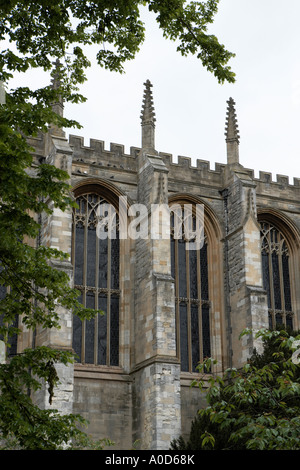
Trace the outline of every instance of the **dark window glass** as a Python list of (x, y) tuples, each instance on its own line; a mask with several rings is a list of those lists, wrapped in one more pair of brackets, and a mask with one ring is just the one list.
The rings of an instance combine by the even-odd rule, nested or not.
[(275, 314), (276, 325), (282, 325), (283, 323), (282, 314), (281, 316), (278, 312), (277, 314)]
[(268, 253), (263, 252), (262, 255), (262, 259), (263, 279), (263, 286), (267, 293), (268, 303), (268, 308), (271, 308), (271, 304), (270, 287), (269, 267), (269, 257)]
[(183, 297), (186, 298), (187, 296), (187, 285), (186, 264), (186, 246), (184, 240), (178, 240), (178, 263), (180, 267), (178, 274), (179, 276), (179, 297)]
[[(181, 370), (184, 371), (195, 372), (198, 364), (206, 357), (210, 355), (210, 334), (209, 311), (209, 289), (208, 276), (207, 243), (205, 240), (201, 249), (189, 249), (196, 246), (190, 244), (184, 237), (185, 230), (183, 224), (181, 233), (184, 235), (180, 238), (177, 231), (174, 237), (174, 217), (171, 215), (171, 273), (175, 280), (176, 313), (177, 329), (177, 341), (180, 352)], [(193, 231), (196, 227), (195, 217), (193, 217)]]
[(83, 224), (79, 223), (76, 227), (75, 236), (75, 251), (74, 262), (75, 272), (74, 279), (75, 285), (82, 285), (83, 283), (83, 278), (84, 256), (84, 228)]
[[(85, 322), (85, 363), (93, 364), (94, 362), (95, 339), (95, 318), (93, 318)], [(86, 307), (89, 308), (95, 308), (95, 304), (94, 293), (90, 292), (87, 292), (86, 299)]]
[(97, 241), (96, 236), (96, 226), (92, 226), (88, 228), (87, 235), (87, 276), (87, 286), (95, 286), (96, 261), (96, 245)]
[(201, 276), (201, 296), (202, 300), (208, 300), (209, 297), (208, 292), (208, 276), (207, 255), (207, 244), (205, 243), (204, 242), (203, 246), (200, 251), (200, 256)]
[(88, 194), (78, 197), (76, 201), (79, 207), (74, 212), (74, 246), (73, 251), (74, 279), (76, 287), (81, 291), (81, 301), (85, 307), (102, 310), (105, 315), (97, 315), (93, 319), (82, 322), (75, 316), (73, 326), (73, 347), (82, 363), (117, 366), (119, 362), (119, 272), (120, 255), (118, 223), (118, 218), (116, 214), (112, 232), (108, 232), (109, 224), (104, 229), (107, 236), (98, 238), (97, 224), (99, 220), (106, 220), (110, 204), (98, 194)]
[(112, 252), (111, 257), (111, 288), (114, 289), (118, 289), (119, 287), (119, 232), (116, 233), (116, 238), (111, 240), (111, 248)]
[(288, 328), (293, 329), (293, 322), (291, 314), (290, 316), (289, 314), (286, 318), (286, 323), (287, 327), (290, 327)]
[(291, 290), (289, 266), (289, 251), (286, 240), (280, 230), (268, 222), (261, 222), (261, 240), (262, 262), (263, 285), (266, 291), (268, 300), (269, 318), (269, 325), (271, 329), (275, 328), (277, 324), (284, 324), (292, 327), (292, 307)]
[(284, 291), (285, 305), (285, 309), (286, 311), (290, 311), (292, 310), (291, 301), (290, 286), (289, 265), (289, 257), (284, 253), (282, 256), (282, 263), (283, 277)]
[(110, 364), (115, 366), (118, 365), (119, 359), (119, 298), (116, 296), (112, 296), (111, 299), (110, 325)]
[(272, 329), (273, 327), (272, 315), (269, 313), (268, 315), (269, 329)]
[(184, 372), (189, 370), (188, 354), (188, 331), (187, 310), (187, 306), (186, 304), (181, 302), (180, 305), (180, 341), (181, 363), (181, 368)]
[(281, 309), (281, 299), (280, 282), (279, 263), (278, 256), (277, 254), (273, 252), (272, 255), (272, 259), (273, 279), (274, 296), (275, 304), (275, 309)]
[(190, 250), (189, 252), (188, 250), (189, 256), (189, 262), (190, 282), (190, 296), (193, 300), (198, 298), (198, 278), (197, 257), (197, 251), (195, 250)]
[(210, 347), (210, 326), (209, 315), (209, 311), (208, 307), (204, 306), (203, 305), (202, 312), (202, 326), (203, 346), (203, 354), (204, 358), (209, 358), (211, 354)]
[(99, 239), (99, 264), (98, 268), (99, 276), (99, 287), (102, 288), (107, 288), (107, 284), (108, 252), (108, 239)]
[(199, 333), (199, 325), (198, 310), (198, 306), (196, 305), (191, 305), (191, 328), (192, 350), (192, 370), (195, 371), (198, 364), (200, 360), (200, 354)]
[(175, 277), (175, 241), (173, 237), (171, 239), (171, 274), (174, 279)]
[(107, 316), (105, 312), (107, 312), (107, 299), (105, 295), (99, 295), (98, 308), (102, 310), (105, 313), (102, 315), (98, 314), (98, 364), (102, 365), (106, 365), (107, 347)]

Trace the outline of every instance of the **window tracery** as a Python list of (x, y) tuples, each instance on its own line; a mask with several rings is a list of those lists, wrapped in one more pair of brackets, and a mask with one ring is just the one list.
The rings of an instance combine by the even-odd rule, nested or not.
[[(174, 231), (174, 214), (171, 217), (171, 271), (172, 275), (175, 280), (175, 294), (177, 345), (178, 355), (181, 362), (181, 371), (195, 372), (199, 361), (211, 356), (210, 331), (210, 307), (208, 283), (208, 241), (205, 233), (199, 248), (199, 249), (189, 249), (189, 244), (195, 243), (195, 238), (187, 238), (183, 228), (182, 233), (182, 237), (176, 237)], [(195, 216), (193, 213), (193, 227), (196, 228)]]
[(283, 324), (292, 328), (293, 326), (293, 313), (291, 295), (290, 268), (290, 254), (287, 242), (282, 232), (275, 227), (272, 223), (264, 221), (260, 223), (261, 229), (261, 244), (262, 260), (263, 286), (267, 293), (269, 316), (269, 326), (272, 330), (278, 324)]
[[(96, 193), (86, 193), (76, 198), (77, 207), (73, 214), (73, 254), (74, 276), (74, 287), (80, 291), (80, 302), (86, 307), (104, 310), (105, 315), (97, 315), (93, 319), (81, 321), (78, 317), (74, 316), (73, 331), (73, 347), (78, 357), (78, 362), (91, 364), (117, 366), (119, 362), (119, 300), (120, 296), (119, 281), (119, 227), (118, 214), (114, 211), (114, 207), (103, 197)], [(102, 236), (98, 231), (101, 226)]]

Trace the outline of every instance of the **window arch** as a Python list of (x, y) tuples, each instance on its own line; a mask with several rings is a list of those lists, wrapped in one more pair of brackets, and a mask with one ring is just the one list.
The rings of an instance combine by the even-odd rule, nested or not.
[(290, 249), (286, 239), (282, 231), (277, 228), (273, 223), (267, 220), (260, 221), (261, 237), (262, 268), (263, 278), (263, 286), (267, 293), (269, 317), (269, 325), (270, 329), (274, 329), (277, 324), (283, 324), (293, 328), (293, 314), (291, 288), (290, 259)]
[[(88, 308), (102, 309), (106, 315), (97, 315), (94, 319), (81, 321), (78, 317), (74, 316), (73, 325), (73, 347), (80, 363), (115, 366), (119, 366), (119, 301), (120, 297), (119, 274), (119, 259), (120, 255), (119, 236), (119, 221), (115, 206), (110, 203), (107, 197), (103, 197), (94, 187), (84, 193), (82, 189), (76, 199), (77, 207), (73, 213), (73, 241), (72, 254), (74, 270), (74, 287), (80, 291), (80, 302)], [(101, 223), (101, 236), (99, 231)]]
[[(175, 216), (171, 212), (171, 271), (172, 275), (175, 280), (175, 299), (177, 331), (177, 345), (178, 355), (181, 362), (181, 370), (184, 372), (195, 372), (198, 362), (211, 355), (211, 340), (210, 335), (211, 325), (209, 291), (208, 260), (208, 240), (204, 231), (201, 243), (198, 249), (190, 249), (191, 245), (195, 240), (187, 236), (182, 226), (182, 236), (176, 236), (175, 225)], [(192, 216), (193, 230), (196, 229), (195, 203), (192, 206)], [(181, 211), (180, 219), (184, 222), (184, 203), (180, 203)]]

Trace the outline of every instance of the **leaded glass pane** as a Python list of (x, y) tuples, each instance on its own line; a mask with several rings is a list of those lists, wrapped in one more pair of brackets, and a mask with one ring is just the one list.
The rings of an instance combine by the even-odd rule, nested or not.
[(292, 317), (289, 312), (292, 312), (292, 304), (289, 265), (289, 251), (286, 240), (281, 232), (271, 224), (266, 222), (261, 222), (261, 243), (262, 257), (263, 285), (267, 293), (269, 313), (269, 322), (270, 328), (275, 328), (276, 324), (281, 324), (292, 325)]
[(104, 312), (104, 314), (98, 316), (98, 356), (97, 363), (101, 365), (105, 365), (107, 361), (106, 357), (107, 353), (107, 298), (104, 294), (98, 296), (98, 308)]
[(199, 333), (199, 329), (198, 310), (198, 306), (192, 304), (191, 307), (191, 329), (192, 351), (192, 370), (195, 371), (198, 364), (200, 360), (200, 354)]
[(268, 308), (271, 308), (271, 304), (270, 285), (269, 266), (269, 257), (268, 253), (263, 252), (262, 255), (262, 260), (263, 280), (263, 286), (267, 293), (268, 304)]
[(207, 244), (205, 243), (204, 242), (203, 246), (200, 251), (200, 256), (201, 276), (201, 296), (202, 300), (208, 300), (209, 296), (208, 289), (208, 275), (207, 254)]
[[(85, 306), (89, 308), (96, 308), (104, 311), (105, 315), (99, 315), (91, 320), (82, 322), (75, 316), (73, 326), (73, 344), (81, 362), (104, 365), (118, 365), (119, 359), (119, 265), (120, 257), (118, 223), (118, 216), (115, 220), (112, 228), (113, 234), (108, 231), (108, 226), (103, 227), (102, 236), (98, 236), (99, 223), (106, 222), (106, 217), (111, 207), (107, 201), (97, 194), (89, 193), (77, 198), (78, 207), (74, 212), (74, 246), (73, 250), (74, 278), (75, 285), (82, 292)], [(84, 356), (82, 357), (82, 347), (84, 343)]]
[(181, 364), (181, 370), (186, 371), (190, 370), (189, 369), (189, 364), (188, 357), (189, 359), (188, 348), (188, 327), (187, 310), (187, 306), (186, 304), (181, 302), (180, 305), (179, 312), (180, 310), (180, 342)]
[(185, 244), (184, 240), (178, 240), (178, 263), (180, 268), (178, 273), (179, 277), (179, 297), (187, 297), (187, 283), (186, 262), (186, 253), (187, 253)]
[(283, 323), (282, 315), (278, 313), (278, 314), (275, 315), (276, 325), (282, 325)]
[(286, 320), (286, 326), (292, 329), (293, 329), (293, 320), (291, 315), (287, 315)]
[[(181, 239), (177, 231), (175, 237), (172, 229), (174, 222), (174, 217), (172, 213), (171, 220), (171, 273), (175, 281), (177, 335), (180, 352), (181, 370), (184, 371), (195, 372), (198, 364), (210, 350), (209, 311), (209, 293), (208, 278), (207, 245), (206, 240), (201, 250), (196, 250), (190, 249), (189, 243), (182, 235)], [(193, 215), (193, 229), (195, 232), (196, 226), (196, 220)]]
[(84, 226), (81, 224), (76, 226), (75, 241), (75, 255), (74, 260), (75, 270), (74, 279), (75, 285), (82, 285), (83, 283), (83, 278), (84, 256)]
[(279, 263), (278, 256), (277, 254), (273, 252), (272, 255), (272, 259), (273, 279), (274, 297), (275, 305), (275, 309), (281, 309), (281, 297), (280, 284)]
[(110, 365), (117, 366), (119, 361), (119, 298), (116, 296), (111, 296), (111, 302), (110, 325)]
[(174, 279), (175, 279), (175, 241), (173, 237), (171, 239), (171, 274)]
[(291, 301), (290, 287), (289, 266), (289, 257), (284, 253), (282, 256), (282, 263), (283, 277), (284, 291), (285, 305), (285, 309), (286, 311), (290, 311), (292, 310)]
[(111, 288), (114, 289), (118, 289), (119, 287), (119, 232), (117, 232), (116, 237), (117, 238), (112, 239), (111, 242), (111, 257), (112, 255), (111, 264)]
[[(94, 362), (95, 339), (95, 319), (93, 318), (85, 321), (85, 363), (93, 364)], [(90, 292), (88, 292), (86, 298), (86, 307), (89, 308), (95, 308), (95, 306), (94, 293)]]
[(102, 288), (107, 288), (107, 284), (108, 258), (108, 240), (107, 238), (102, 240), (99, 239), (99, 264), (98, 269), (99, 275), (98, 273), (99, 279), (99, 287)]
[(197, 270), (198, 272), (197, 265), (197, 250), (190, 250), (189, 252), (188, 250), (189, 256), (189, 263), (190, 283), (190, 296), (193, 300), (198, 298), (198, 275)]
[(202, 310), (202, 325), (203, 345), (203, 358), (207, 358), (211, 356), (210, 343), (210, 327), (209, 312), (209, 308), (203, 305)]
[(270, 312), (268, 315), (269, 327), (269, 329), (273, 329), (273, 325), (272, 316)]
[(86, 280), (87, 286), (95, 286), (95, 282), (96, 260), (96, 227), (92, 226), (88, 228), (87, 235), (87, 282)]

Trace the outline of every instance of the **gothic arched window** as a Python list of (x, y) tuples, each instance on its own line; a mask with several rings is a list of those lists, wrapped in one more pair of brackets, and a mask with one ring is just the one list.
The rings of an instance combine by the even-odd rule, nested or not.
[(80, 301), (85, 307), (104, 310), (105, 315), (98, 315), (91, 320), (82, 321), (74, 315), (73, 332), (73, 347), (79, 358), (79, 362), (84, 363), (115, 366), (119, 365), (119, 299), (120, 295), (119, 284), (119, 239), (118, 216), (111, 204), (97, 193), (87, 193), (75, 198), (79, 208), (74, 210), (73, 229), (73, 249), (74, 287), (81, 292)]
[(263, 286), (267, 293), (269, 316), (269, 326), (272, 330), (278, 324), (283, 324), (292, 328), (293, 326), (292, 318), (293, 314), (292, 308), (290, 274), (289, 259), (290, 255), (287, 243), (281, 231), (276, 228), (272, 223), (264, 221), (260, 223), (261, 229), (262, 270), (263, 272)]
[[(181, 363), (181, 371), (196, 372), (196, 368), (199, 362), (211, 355), (210, 334), (210, 308), (208, 282), (208, 265), (207, 240), (205, 236), (197, 249), (190, 249), (193, 242), (196, 247), (195, 240), (186, 237), (186, 234), (183, 227), (182, 236), (174, 236), (174, 214), (171, 217), (171, 263), (172, 275), (175, 281), (176, 314), (177, 330), (177, 343), (178, 353)], [(195, 214), (193, 212), (193, 229), (196, 228)]]

